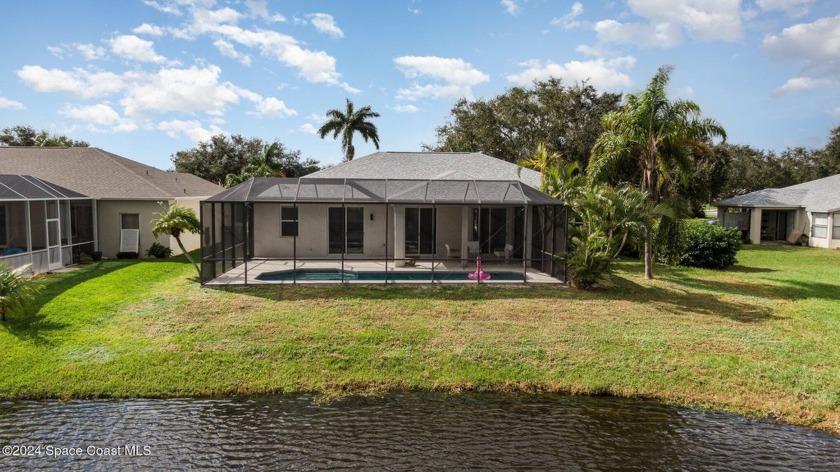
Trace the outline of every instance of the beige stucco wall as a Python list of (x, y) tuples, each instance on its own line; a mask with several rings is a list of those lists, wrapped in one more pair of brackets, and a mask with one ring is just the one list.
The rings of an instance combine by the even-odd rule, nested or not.
[[(185, 197), (183, 198), (176, 198), (175, 201), (178, 205), (188, 208), (193, 209), (198, 218), (200, 214), (200, 203), (202, 199), (207, 197)], [(200, 247), (201, 239), (200, 234), (187, 233), (181, 235), (181, 240), (187, 250), (192, 251)], [(180, 255), (182, 252), (174, 238), (170, 238), (168, 245), (173, 249), (173, 255)], [(159, 238), (162, 240), (166, 238), (164, 235)], [(161, 241), (163, 245), (167, 245), (167, 243)]]
[[(139, 253), (142, 258), (145, 252), (155, 241), (151, 231), (150, 221), (154, 218), (153, 213), (159, 212), (161, 208), (157, 201), (134, 200), (97, 200), (97, 230), (99, 241), (99, 248), (104, 257), (115, 258), (119, 251), (121, 214), (139, 214), (140, 226)], [(165, 246), (169, 247), (169, 237), (162, 236), (159, 242)]]
[[(280, 204), (258, 204), (254, 204), (254, 257), (291, 257), (293, 252), (294, 237), (280, 237)], [(328, 254), (328, 208), (335, 206), (324, 204), (299, 204), (299, 235), (297, 239), (297, 254), (299, 258), (327, 258), (340, 256)], [(373, 258), (386, 257), (386, 238), (389, 254), (393, 253), (396, 234), (394, 230), (395, 225), (403, 226), (402, 214), (393, 208), (387, 219), (388, 228), (386, 229), (385, 205), (354, 205), (348, 204), (347, 207), (360, 206), (364, 208), (364, 257)], [(437, 208), (437, 239), (436, 256), (441, 257), (445, 256), (445, 244), (455, 247), (461, 247), (461, 206), (442, 206)]]
[[(280, 217), (282, 204), (264, 204), (256, 203), (254, 207), (254, 257), (292, 257), (296, 238), (280, 236)], [(299, 204), (299, 231), (296, 250), (298, 258), (322, 258), (341, 257), (338, 255), (330, 255), (328, 244), (328, 209), (337, 205), (319, 204)], [(374, 258), (385, 256), (386, 229), (385, 205), (356, 205), (348, 204), (347, 207), (362, 207), (364, 214), (364, 257)]]
[(443, 258), (446, 254), (445, 245), (449, 244), (451, 248), (461, 248), (462, 222), (462, 211), (461, 206), (437, 206), (436, 233), (437, 240), (436, 243), (436, 256)]

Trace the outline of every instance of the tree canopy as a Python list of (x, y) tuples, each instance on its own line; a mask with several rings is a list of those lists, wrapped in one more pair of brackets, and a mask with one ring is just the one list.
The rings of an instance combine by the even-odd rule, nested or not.
[(90, 143), (80, 140), (74, 140), (63, 135), (56, 135), (44, 130), (37, 131), (36, 129), (30, 126), (20, 125), (4, 128), (0, 134), (0, 146), (50, 147), (88, 147)]
[(469, 152), (481, 151), (492, 156), (514, 163), (530, 157), (536, 143), (545, 143), (548, 153), (559, 153), (565, 162), (577, 161), (583, 169), (588, 165), (590, 151), (595, 141), (602, 131), (601, 117), (608, 112), (619, 109), (621, 94), (600, 93), (587, 82), (564, 85), (560, 79), (552, 78), (544, 81), (536, 81), (530, 88), (514, 87), (491, 99), (470, 101), (466, 99), (459, 100), (452, 109), (448, 122), (436, 129), (437, 139), (436, 144), (423, 146), (426, 150)]
[(322, 139), (330, 133), (335, 140), (340, 133), (342, 137), (341, 145), (347, 161), (353, 160), (355, 153), (355, 148), (352, 143), (354, 134), (358, 132), (366, 142), (372, 140), (377, 150), (379, 149), (379, 138), (377, 128), (369, 119), (380, 117), (379, 113), (372, 111), (371, 106), (365, 106), (357, 110), (354, 109), (354, 103), (346, 98), (346, 107), (344, 111), (337, 109), (328, 110), (326, 114), (328, 121), (319, 128), (318, 134)]
[[(722, 126), (712, 119), (700, 117), (701, 109), (696, 103), (686, 100), (669, 100), (666, 91), (672, 67), (660, 67), (643, 92), (628, 95), (622, 109), (603, 115), (604, 132), (598, 138), (593, 148), (588, 170), (590, 177), (596, 181), (602, 181), (614, 176), (622, 162), (633, 161), (642, 172), (640, 189), (647, 194), (654, 204), (659, 204), (666, 184), (673, 181), (688, 181), (694, 162), (694, 153), (710, 153), (710, 140), (715, 137), (726, 139), (726, 133)], [(645, 278), (652, 279), (653, 243), (653, 230), (648, 226), (645, 230)]]
[(241, 175), (245, 169), (263, 156), (266, 147), (275, 146), (276, 151), (272, 155), (272, 162), (278, 165), (275, 170), (288, 177), (298, 177), (320, 170), (318, 161), (311, 159), (302, 159), (300, 150), (289, 150), (278, 140), (268, 144), (258, 137), (247, 138), (238, 134), (229, 136), (221, 135), (214, 136), (208, 141), (201, 142), (193, 148), (175, 153), (172, 158), (176, 171), (190, 173), (220, 185), (224, 185), (228, 175)]

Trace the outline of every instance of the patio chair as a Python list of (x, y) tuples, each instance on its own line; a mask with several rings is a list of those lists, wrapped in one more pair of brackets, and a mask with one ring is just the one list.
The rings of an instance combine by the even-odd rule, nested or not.
[(447, 244), (445, 244), (445, 257), (447, 258), (451, 258), (460, 259), (461, 257), (461, 249), (459, 248), (452, 248)]
[(479, 241), (467, 241), (467, 259), (462, 259), (462, 267), (466, 267), (467, 262), (474, 259), (480, 255)]
[(504, 248), (504, 258), (506, 263), (512, 258), (513, 246), (512, 244), (506, 244)]

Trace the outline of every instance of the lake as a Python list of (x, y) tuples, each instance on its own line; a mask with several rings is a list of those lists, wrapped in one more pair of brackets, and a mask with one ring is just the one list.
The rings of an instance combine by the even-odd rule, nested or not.
[(665, 406), (654, 402), (603, 397), (556, 395), (457, 394), (409, 392), (372, 397), (351, 397), (323, 403), (308, 395), (284, 395), (206, 399), (156, 399), (0, 402), (0, 443), (5, 449), (0, 464), (3, 469), (43, 469), (66, 468), (90, 470), (161, 467), (186, 469), (311, 470), (358, 468), (400, 470), (487, 469), (616, 470), (840, 470), (840, 436), (724, 413)]

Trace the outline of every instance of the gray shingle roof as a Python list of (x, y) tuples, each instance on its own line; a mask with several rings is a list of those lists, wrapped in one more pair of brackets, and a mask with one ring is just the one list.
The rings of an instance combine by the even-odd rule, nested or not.
[(201, 197), (214, 195), (223, 188), (191, 174), (168, 172), (92, 147), (47, 148), (35, 147), (0, 147), (0, 170), (5, 174), (16, 174), (31, 175), (94, 198), (149, 199), (184, 197)]
[(779, 189), (766, 189), (719, 201), (714, 205), (726, 207), (762, 207), (766, 208), (781, 207), (802, 207), (809, 211), (824, 212), (840, 210), (840, 174), (799, 184)]
[(524, 168), (518, 176), (517, 165), (487, 155), (480, 152), (470, 153), (448, 152), (378, 152), (360, 158), (318, 171), (303, 178), (347, 178), (376, 179), (416, 179), (449, 180), (519, 180), (532, 187), (540, 188), (540, 176), (538, 172)]

